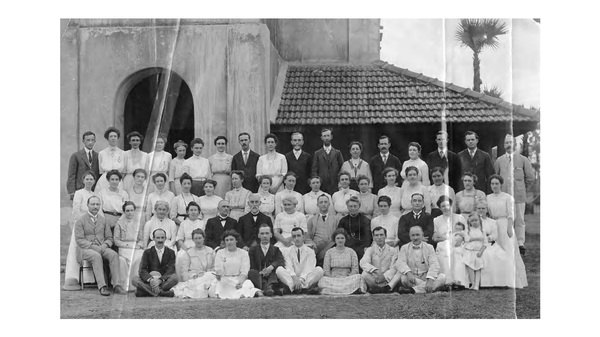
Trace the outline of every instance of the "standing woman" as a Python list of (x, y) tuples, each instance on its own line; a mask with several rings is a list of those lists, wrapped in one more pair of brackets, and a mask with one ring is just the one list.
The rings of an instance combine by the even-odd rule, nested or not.
[(147, 202), (146, 198), (147, 194), (147, 187), (146, 180), (147, 174), (145, 170), (141, 168), (137, 168), (133, 173), (134, 180), (133, 181), (133, 185), (131, 185), (129, 189), (125, 190), (129, 196), (129, 200), (133, 202), (135, 206), (136, 211), (136, 215), (141, 219), (145, 219), (144, 207), (145, 207)]
[(418, 168), (413, 166), (409, 166), (404, 171), (407, 178), (406, 184), (403, 184), (402, 190), (401, 205), (403, 211), (402, 215), (412, 211), (412, 206), (411, 199), (413, 194), (416, 193), (422, 194), (424, 197), (424, 204), (426, 212), (431, 214), (431, 200), (428, 188), (422, 184), (418, 177), (419, 172)]
[(184, 166), (186, 152), (187, 150), (187, 144), (180, 140), (174, 144), (174, 149), (176, 153), (177, 157), (170, 161), (169, 166), (169, 172), (168, 176), (169, 182), (169, 188), (176, 196), (181, 194), (181, 186), (180, 179), (183, 173), (189, 173), (189, 168)]
[(304, 214), (304, 203), (303, 196), (298, 192), (294, 190), (296, 183), (297, 176), (294, 172), (290, 171), (285, 174), (284, 179), (284, 189), (275, 195), (275, 213), (276, 215), (284, 211), (282, 201), (284, 199), (287, 197), (291, 197), (295, 198), (297, 202), (295, 208), (296, 211)]
[(378, 197), (371, 193), (371, 180), (368, 176), (360, 175), (357, 177), (359, 192), (358, 197), (361, 203), (360, 207), (359, 212), (366, 216), (367, 218), (371, 219), (378, 215), (378, 207), (377, 203)]
[(201, 156), (205, 144), (201, 138), (196, 138), (191, 141), (190, 146), (192, 149), (193, 155), (184, 161), (183, 166), (192, 178), (192, 186), (191, 193), (198, 196), (204, 195), (203, 185), (206, 180), (212, 177), (212, 174), (209, 161)]
[(382, 174), (387, 185), (378, 191), (378, 197), (384, 196), (388, 196), (391, 200), (390, 209), (390, 214), (395, 217), (400, 218), (402, 214), (401, 209), (401, 203), (403, 192), (400, 187), (396, 186), (396, 182), (398, 177), (398, 172), (395, 168), (391, 167), (387, 167), (383, 170)]
[[(155, 174), (160, 173), (167, 175), (169, 174), (169, 165), (172, 159), (172, 155), (168, 152), (164, 151), (164, 148), (167, 141), (167, 137), (163, 134), (159, 134), (156, 140), (155, 145), (155, 150), (148, 154), (149, 165), (151, 165), (149, 176), (153, 178)], [(155, 185), (152, 179), (148, 184), (148, 193), (152, 193), (155, 189)]]
[(338, 175), (338, 181), (339, 191), (335, 192), (332, 196), (332, 202), (336, 216), (338, 220), (347, 215), (348, 215), (348, 209), (345, 203), (353, 196), (358, 197), (359, 192), (355, 190), (349, 189), (350, 181), (350, 173), (345, 171), (341, 171)]
[(199, 203), (199, 197), (195, 195), (190, 192), (192, 185), (192, 180), (191, 176), (184, 172), (180, 178), (180, 184), (182, 189), (181, 193), (172, 199), (170, 206), (170, 212), (169, 217), (174, 221), (177, 226), (180, 226), (181, 222), (187, 218), (187, 212), (186, 212), (188, 204), (193, 201), (194, 202)]
[(275, 215), (275, 195), (270, 192), (272, 184), (272, 178), (269, 176), (262, 176), (258, 178), (258, 182), (260, 186), (258, 190), (258, 194), (260, 195), (261, 199), (260, 212), (270, 217), (273, 222)]
[[(318, 175), (314, 175), (309, 178), (308, 183), (311, 189), (312, 190), (304, 195), (303, 194), (304, 211), (307, 218), (308, 219), (314, 215), (321, 213), (318, 206), (318, 197), (322, 195), (326, 195), (330, 201), (332, 197), (327, 193), (320, 190), (321, 184), (321, 179)], [(333, 206), (330, 202), (329, 214), (334, 214)]]
[(270, 133), (265, 136), (264, 139), (267, 151), (265, 155), (260, 156), (257, 165), (256, 175), (257, 179), (261, 176), (267, 175), (271, 177), (272, 181), (272, 185), (270, 190), (271, 194), (275, 194), (283, 189), (283, 176), (288, 172), (287, 161), (283, 155), (275, 151), (278, 141), (278, 139), (276, 135)]
[(253, 193), (246, 189), (242, 186), (245, 176), (244, 172), (240, 170), (236, 170), (231, 172), (231, 177), (230, 179), (233, 186), (233, 189), (227, 192), (225, 196), (224, 200), (228, 201), (230, 205), (230, 212), (229, 216), (237, 221), (240, 217), (246, 213), (249, 209), (247, 201), (248, 197)]
[(360, 158), (363, 147), (361, 143), (357, 141), (351, 142), (349, 147), (351, 158), (347, 161), (342, 164), (340, 171), (347, 171), (350, 175), (350, 189), (357, 191), (359, 190), (358, 181), (358, 177), (362, 175), (367, 177), (369, 180), (369, 188), (372, 188), (372, 176), (370, 168), (368, 163)]
[(146, 208), (145, 211), (145, 217), (144, 221), (149, 221), (153, 213), (154, 206), (157, 200), (161, 200), (166, 201), (170, 206), (175, 197), (174, 193), (168, 190), (166, 186), (166, 182), (167, 178), (165, 174), (160, 172), (152, 176), (152, 180), (155, 186), (155, 190), (148, 195)]
[(468, 217), (475, 209), (475, 204), (479, 201), (486, 200), (486, 196), (484, 192), (476, 189), (474, 187), (477, 181), (477, 176), (469, 172), (465, 172), (462, 178), (464, 190), (460, 191), (456, 194), (457, 212), (463, 215), (463, 217)]
[(408, 148), (409, 156), (409, 160), (405, 161), (402, 166), (401, 175), (405, 180), (402, 185), (403, 188), (407, 184), (406, 179), (407, 177), (405, 172), (406, 168), (413, 166), (418, 169), (418, 181), (422, 182), (423, 186), (430, 186), (429, 177), (429, 169), (427, 164), (420, 158), (421, 152), (421, 146), (416, 142), (410, 142)]
[(507, 254), (506, 279), (509, 287), (514, 288), (522, 288), (528, 286), (526, 275), (525, 267), (518, 247), (518, 243), (514, 234), (514, 198), (509, 194), (501, 191), (504, 181), (501, 176), (494, 174), (489, 179), (491, 189), (493, 193), (487, 196), (488, 209), (490, 217), (496, 220), (498, 228), (498, 235), (497, 242)]
[(217, 136), (214, 141), (217, 151), (216, 153), (208, 158), (213, 176), (212, 179), (216, 181), (217, 185), (215, 188), (215, 194), (224, 199), (226, 192), (230, 191), (232, 187), (230, 174), (231, 172), (231, 167), (233, 156), (225, 152), (228, 142), (227, 138), (224, 136)]
[(352, 249), (345, 247), (345, 243), (348, 238), (347, 232), (342, 228), (338, 228), (333, 232), (332, 239), (335, 243), (335, 246), (326, 252), (323, 265), (324, 275), (319, 281), (318, 285), (321, 289), (321, 294), (335, 295), (360, 294), (366, 292), (366, 286), (362, 278), (359, 273), (359, 261), (356, 252)]
[(103, 189), (98, 192), (98, 196), (101, 200), (102, 210), (106, 220), (106, 222), (114, 232), (114, 228), (118, 220), (122, 215), (122, 208), (124, 203), (130, 199), (127, 193), (119, 187), (121, 182), (122, 176), (120, 172), (116, 170), (112, 170), (106, 173), (106, 178), (109, 183), (108, 188)]
[(89, 198), (97, 195), (92, 189), (95, 182), (95, 175), (90, 171), (86, 171), (82, 177), (84, 188), (76, 191), (73, 198), (73, 204), (72, 219), (69, 223), (72, 233), (69, 245), (65, 269), (65, 282), (63, 286), (63, 290), (80, 290), (79, 279), (79, 264), (77, 261), (77, 248), (78, 246), (75, 240), (74, 229), (74, 224), (77, 219), (88, 212), (87, 202)]
[(106, 173), (112, 170), (116, 170), (121, 174), (125, 172), (125, 160), (124, 156), (125, 152), (117, 147), (120, 136), (120, 131), (113, 127), (109, 127), (104, 134), (104, 138), (108, 140), (109, 146), (98, 153), (99, 167), (99, 171), (101, 175), (97, 180), (97, 184), (95, 188), (96, 191), (100, 191), (108, 187), (108, 182), (106, 178)]
[(237, 243), (240, 239), (240, 235), (234, 230), (228, 230), (223, 233), (222, 239), (225, 243), (225, 249), (219, 249), (216, 254), (214, 263), (216, 280), (213, 281), (209, 290), (209, 296), (224, 299), (252, 298), (256, 295), (262, 295), (262, 291), (254, 287), (253, 283), (248, 278), (248, 273), (250, 269), (250, 261), (248, 253), (242, 249), (237, 247)]
[(122, 209), (124, 214), (117, 222), (115, 229), (114, 236), (115, 245), (119, 247), (118, 251), (120, 263), (120, 273), (122, 280), (121, 286), (127, 291), (135, 289), (134, 285), (131, 283), (132, 277), (138, 274), (139, 264), (144, 251), (142, 236), (143, 230), (140, 216), (136, 214), (136, 205), (131, 201), (126, 201), (123, 205)]
[[(143, 140), (143, 136), (137, 131), (133, 131), (127, 135), (127, 142), (131, 145), (131, 149), (124, 152), (125, 166), (125, 172), (123, 180), (123, 189), (126, 191), (130, 190), (134, 182), (134, 172), (138, 169), (147, 169), (149, 164), (148, 159), (148, 154), (140, 150), (140, 147)], [(138, 207), (140, 205), (136, 204)]]
[[(432, 204), (431, 207), (431, 213), (432, 219), (442, 214), (442, 212), (437, 204), (437, 202), (442, 195), (448, 196), (450, 200), (456, 200), (455, 193), (454, 189), (444, 183), (444, 169), (440, 167), (434, 167), (431, 171), (431, 176), (433, 181), (433, 185), (428, 188)], [(453, 204), (453, 213), (456, 209), (456, 204)]]
[(217, 182), (211, 179), (207, 179), (204, 185), (204, 195), (197, 199), (200, 206), (202, 215), (202, 219), (206, 222), (211, 218), (217, 216), (218, 210), (218, 205), (222, 198), (214, 194), (215, 189), (217, 185)]

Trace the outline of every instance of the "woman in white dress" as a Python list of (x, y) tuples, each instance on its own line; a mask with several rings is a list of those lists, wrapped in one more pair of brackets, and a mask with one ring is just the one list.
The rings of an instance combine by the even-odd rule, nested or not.
[(217, 136), (214, 141), (214, 145), (216, 146), (217, 152), (208, 158), (211, 168), (212, 174), (212, 179), (216, 181), (215, 194), (221, 198), (225, 198), (226, 193), (232, 189), (231, 175), (231, 168), (233, 157), (232, 155), (225, 153), (228, 141), (225, 136)]
[(496, 220), (498, 228), (498, 238), (497, 242), (507, 254), (506, 279), (509, 287), (514, 288), (522, 288), (528, 286), (525, 267), (518, 248), (518, 244), (514, 232), (514, 200), (512, 196), (506, 193), (501, 190), (504, 181), (501, 176), (494, 174), (489, 179), (491, 189), (493, 193), (487, 196), (488, 209), (490, 217)]
[(434, 219), (434, 232), (432, 236), (432, 240), (437, 243), (436, 248), (436, 254), (440, 267), (440, 273), (446, 274), (446, 284), (453, 285), (454, 289), (468, 286), (468, 276), (464, 262), (462, 260), (462, 252), (456, 249), (453, 244), (454, 232), (454, 228), (457, 223), (462, 223), (466, 229), (466, 221), (462, 216), (452, 212), (452, 208), (453, 200), (443, 194), (438, 198), (437, 203), (438, 208), (442, 210), (442, 214)]
[(177, 271), (177, 276), (180, 281), (173, 289), (175, 297), (184, 298), (207, 298), (210, 287), (212, 283), (216, 279), (214, 271), (214, 265), (215, 253), (213, 249), (204, 244), (205, 238), (204, 229), (196, 228), (191, 233), (192, 238), (194, 245), (186, 250), (180, 250), (180, 254), (178, 254), (177, 261), (181, 266)]
[[(108, 140), (109, 146), (98, 153), (99, 167), (99, 172), (101, 175), (97, 180), (97, 184), (94, 191), (100, 191), (108, 187), (108, 180), (105, 178), (108, 171), (115, 170), (119, 171), (121, 175), (125, 172), (125, 164), (124, 151), (117, 147), (121, 132), (113, 127), (109, 127), (104, 134), (104, 138)], [(120, 187), (122, 187), (121, 183)]]
[(144, 169), (138, 167), (133, 173), (134, 178), (133, 183), (129, 189), (124, 190), (128, 193), (129, 201), (131, 201), (135, 204), (136, 212), (136, 216), (142, 216), (145, 221), (145, 208), (147, 201), (147, 185), (146, 181), (147, 173)]
[(402, 215), (401, 207), (401, 203), (403, 191), (400, 187), (396, 186), (397, 176), (398, 178), (398, 172), (395, 168), (391, 167), (386, 167), (382, 173), (386, 181), (387, 185), (378, 191), (378, 197), (387, 196), (391, 199), (390, 210), (391, 215), (398, 218)]
[(290, 171), (285, 174), (284, 179), (284, 189), (279, 192), (275, 194), (275, 213), (276, 215), (284, 211), (282, 201), (285, 198), (289, 196), (295, 198), (297, 202), (295, 207), (296, 211), (304, 214), (304, 203), (303, 196), (298, 192), (294, 191), (295, 186), (297, 177), (295, 173)]
[(126, 191), (130, 190), (134, 182), (134, 172), (138, 169), (148, 169), (149, 161), (148, 154), (140, 150), (140, 146), (144, 138), (138, 131), (134, 131), (126, 135), (127, 140), (131, 147), (130, 150), (125, 151), (124, 156), (125, 165), (124, 169), (123, 188)]
[(498, 226), (495, 220), (490, 218), (487, 216), (488, 208), (487, 203), (484, 199), (476, 203), (476, 212), (480, 215), (482, 222), (482, 228), (487, 238), (486, 249), (483, 255), (483, 259), (484, 267), (481, 271), (481, 281), (480, 285), (483, 287), (504, 287), (508, 285), (506, 278), (507, 256), (506, 252), (501, 247), (497, 241), (498, 239)]
[(204, 230), (206, 223), (204, 220), (199, 219), (200, 211), (200, 207), (197, 203), (192, 201), (188, 204), (186, 209), (188, 216), (185, 220), (181, 223), (177, 232), (176, 243), (179, 250), (177, 254), (176, 265), (176, 269), (179, 275), (180, 266), (181, 261), (180, 257), (185, 254), (185, 251), (189, 249), (195, 245), (192, 236), (192, 231), (198, 228)]
[(361, 213), (370, 219), (378, 215), (379, 211), (377, 203), (378, 197), (371, 193), (371, 180), (368, 176), (360, 175), (357, 177), (359, 192), (358, 197), (361, 203), (359, 211)]
[[(148, 158), (150, 167), (149, 172), (149, 177), (154, 177), (157, 173), (161, 173), (165, 175), (165, 176), (169, 174), (169, 165), (172, 159), (172, 154), (163, 150), (167, 141), (167, 137), (163, 134), (159, 134), (156, 140), (155, 145), (155, 150), (148, 154)], [(156, 187), (154, 183), (153, 179), (150, 179), (148, 185), (148, 193), (153, 193)]]
[[(311, 187), (311, 191), (303, 195), (304, 209), (305, 214), (308, 219), (314, 215), (321, 213), (318, 206), (318, 197), (323, 194), (327, 196), (331, 201), (331, 196), (327, 193), (320, 190), (321, 184), (321, 179), (318, 175), (314, 175), (309, 178), (309, 186)], [(330, 202), (330, 209), (329, 214), (334, 214), (333, 206)]]
[(287, 196), (282, 201), (284, 212), (279, 213), (275, 218), (274, 229), (274, 235), (277, 242), (275, 245), (283, 252), (284, 256), (293, 244), (293, 239), (291, 234), (292, 228), (299, 227), (303, 229), (305, 233), (308, 232), (306, 216), (295, 209), (297, 202), (296, 198), (292, 196)]
[(248, 278), (248, 273), (250, 269), (250, 261), (248, 253), (242, 249), (237, 247), (237, 243), (240, 239), (240, 235), (234, 230), (228, 230), (223, 233), (222, 237), (225, 244), (225, 249), (219, 249), (216, 254), (214, 262), (215, 272), (215, 280), (213, 281), (209, 290), (209, 296), (224, 299), (229, 299), (250, 298), (262, 295), (262, 291), (254, 287), (253, 283)]
[(105, 176), (109, 182), (109, 186), (105, 189), (99, 190), (97, 194), (101, 201), (102, 211), (105, 217), (107, 223), (113, 231), (117, 221), (122, 215), (122, 207), (125, 201), (129, 201), (129, 197), (127, 193), (119, 187), (121, 182), (122, 177), (120, 172), (116, 170), (111, 170)]
[(115, 245), (119, 248), (118, 251), (120, 263), (120, 274), (122, 281), (121, 286), (127, 291), (132, 291), (137, 288), (131, 283), (132, 277), (138, 275), (139, 265), (144, 251), (142, 234), (143, 230), (141, 227), (141, 219), (140, 214), (136, 212), (136, 205), (131, 201), (126, 201), (123, 205), (122, 209), (124, 214), (118, 221), (115, 230), (114, 237)]
[(361, 294), (366, 292), (366, 285), (359, 273), (359, 262), (356, 252), (352, 249), (344, 246), (349, 236), (343, 228), (338, 228), (333, 232), (332, 239), (336, 245), (327, 251), (325, 255), (323, 267), (324, 275), (319, 281), (318, 285), (321, 290), (321, 294), (334, 295)]
[(419, 169), (413, 166), (410, 166), (404, 170), (407, 179), (406, 180), (407, 184), (403, 184), (402, 191), (401, 201), (402, 215), (403, 215), (412, 211), (412, 207), (411, 198), (414, 193), (421, 193), (424, 197), (424, 204), (426, 213), (431, 213), (431, 200), (428, 188), (422, 184), (418, 177)]
[(161, 200), (166, 201), (170, 206), (175, 197), (174, 193), (168, 190), (166, 186), (167, 177), (164, 173), (160, 172), (152, 176), (152, 180), (156, 189), (148, 195), (146, 207), (145, 212), (145, 221), (148, 221), (152, 217), (154, 208), (156, 201)]
[(259, 196), (260, 194), (261, 199), (260, 212), (270, 217), (273, 221), (275, 217), (275, 195), (270, 192), (272, 184), (272, 178), (269, 176), (262, 176), (257, 179), (260, 185), (258, 192)]
[(153, 247), (155, 243), (152, 234), (156, 229), (160, 228), (164, 230), (166, 234), (166, 239), (164, 245), (172, 250), (177, 251), (176, 242), (177, 233), (178, 229), (175, 222), (167, 217), (169, 213), (169, 204), (164, 201), (160, 200), (155, 203), (154, 215), (145, 225), (143, 231), (143, 243), (145, 249)]
[(240, 170), (235, 170), (231, 172), (230, 178), (233, 188), (233, 189), (227, 192), (226, 192), (224, 200), (228, 201), (230, 206), (230, 214), (229, 216), (237, 221), (240, 217), (249, 211), (249, 208), (247, 200), (252, 193), (246, 189), (242, 186), (245, 176), (244, 172)]
[(399, 218), (391, 214), (390, 213), (390, 207), (392, 202), (389, 196), (383, 195), (378, 198), (378, 207), (380, 215), (376, 217), (371, 220), (371, 232), (377, 227), (381, 227), (386, 229), (387, 234), (385, 242), (392, 247), (397, 247), (400, 241), (397, 236), (397, 232), (398, 228)]
[(187, 217), (187, 205), (192, 201), (200, 204), (200, 198), (190, 192), (193, 183), (192, 177), (184, 172), (180, 178), (181, 193), (172, 199), (170, 206), (170, 212), (169, 216), (175, 223), (178, 227)]
[(222, 198), (218, 196), (214, 193), (217, 182), (211, 179), (207, 179), (205, 182), (203, 189), (204, 189), (204, 195), (198, 198), (198, 204), (200, 205), (202, 216), (201, 218), (206, 222), (211, 218), (217, 216), (218, 210), (218, 205)]
[(477, 181), (477, 176), (469, 172), (464, 173), (462, 178), (464, 190), (460, 191), (456, 194), (456, 204), (457, 212), (463, 215), (463, 217), (468, 217), (475, 209), (475, 205), (478, 201), (482, 200), (486, 200), (486, 196), (484, 192), (476, 189), (474, 187)]
[(271, 194), (275, 194), (283, 189), (283, 176), (288, 172), (287, 161), (283, 155), (275, 151), (278, 141), (278, 139), (276, 135), (270, 133), (266, 135), (264, 139), (267, 151), (265, 155), (260, 156), (257, 164), (256, 175), (257, 179), (262, 176), (270, 176), (272, 180), (272, 185), (270, 190)]
[(430, 185), (429, 178), (429, 169), (427, 164), (420, 158), (421, 152), (421, 147), (419, 143), (415, 142), (410, 142), (408, 146), (409, 160), (405, 161), (402, 166), (401, 172), (401, 176), (404, 180), (402, 187), (404, 188), (407, 183), (406, 178), (407, 180), (406, 169), (412, 166), (418, 168), (418, 179), (423, 185), (427, 187)]
[[(356, 141), (352, 141), (349, 147), (351, 158), (343, 163), (341, 167), (340, 171), (347, 171), (350, 175), (350, 188), (357, 191), (359, 190), (358, 181), (358, 177), (362, 175), (368, 177), (370, 182), (372, 181), (372, 176), (370, 168), (368, 163), (362, 159), (360, 157), (363, 148), (362, 143)], [(372, 184), (370, 183), (369, 188), (372, 188)]]
[(350, 199), (352, 196), (356, 196), (358, 199), (359, 192), (349, 188), (350, 182), (350, 174), (345, 171), (341, 171), (338, 175), (338, 186), (341, 188), (332, 195), (332, 202), (336, 217), (339, 220), (349, 214), (348, 209), (346, 205), (346, 201)]
[(185, 157), (187, 150), (187, 144), (180, 140), (174, 144), (174, 149), (176, 154), (176, 158), (172, 159), (169, 164), (169, 174), (168, 172), (169, 186), (170, 190), (177, 196), (177, 195), (181, 194), (181, 186), (180, 179), (183, 173), (189, 173), (189, 168), (183, 165), (185, 161)]
[[(441, 209), (437, 206), (437, 202), (442, 195), (448, 196), (451, 200), (456, 200), (455, 193), (454, 189), (444, 183), (444, 176), (445, 170), (440, 167), (434, 167), (431, 171), (431, 173), (433, 184), (428, 188), (430, 196), (431, 202), (431, 216), (434, 218), (442, 214)], [(456, 205), (454, 202), (453, 207), (453, 213), (456, 209)]]
[(72, 219), (69, 223), (70, 228), (72, 233), (69, 245), (65, 268), (65, 281), (63, 287), (64, 290), (80, 290), (79, 279), (79, 269), (80, 265), (77, 261), (77, 248), (78, 246), (75, 240), (74, 229), (74, 224), (77, 219), (88, 212), (87, 202), (89, 198), (97, 195), (92, 189), (95, 182), (95, 175), (90, 171), (88, 171), (83, 174), (82, 181), (83, 179), (84, 188), (76, 191), (73, 198), (73, 202)]

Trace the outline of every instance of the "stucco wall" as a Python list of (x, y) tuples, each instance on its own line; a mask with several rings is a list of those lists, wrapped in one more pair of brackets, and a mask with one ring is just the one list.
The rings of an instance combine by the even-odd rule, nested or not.
[(172, 26), (165, 25), (152, 27), (142, 26), (117, 27), (117, 21), (108, 22), (109, 27), (102, 26), (102, 22), (86, 20), (85, 27), (68, 28), (61, 41), (61, 203), (68, 204), (66, 191), (67, 167), (70, 154), (81, 147), (80, 134), (89, 129), (98, 135), (95, 150), (99, 151), (108, 145), (102, 134), (106, 128), (113, 125), (123, 131), (123, 104), (127, 94), (127, 81), (133, 81), (133, 75), (146, 68), (159, 67), (169, 69), (178, 74), (189, 86), (193, 96), (195, 119), (195, 134), (205, 140), (205, 158), (215, 152), (212, 140), (218, 135), (226, 135), (230, 140), (228, 153), (238, 152), (237, 134), (242, 131), (250, 132), (253, 140), (252, 146), (255, 151), (264, 152), (264, 146), (261, 139), (268, 129), (268, 116), (270, 85), (270, 44), (267, 27), (256, 20), (247, 23), (231, 24), (211, 24)]

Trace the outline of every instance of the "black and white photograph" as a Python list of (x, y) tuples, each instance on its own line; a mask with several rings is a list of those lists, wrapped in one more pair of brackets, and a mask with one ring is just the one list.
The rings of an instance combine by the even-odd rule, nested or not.
[(540, 18), (499, 18), (460, 16), (453, 18), (60, 18), (60, 27), (60, 192), (60, 229), (60, 319), (540, 319), (541, 99), (540, 35), (544, 24)]

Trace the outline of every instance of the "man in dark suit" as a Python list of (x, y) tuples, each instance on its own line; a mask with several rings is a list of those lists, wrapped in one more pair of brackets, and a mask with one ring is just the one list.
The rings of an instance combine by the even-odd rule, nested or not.
[[(96, 183), (100, 176), (99, 171), (98, 153), (92, 149), (96, 141), (94, 132), (89, 131), (85, 131), (82, 137), (82, 141), (84, 145), (84, 148), (72, 154), (69, 161), (68, 171), (67, 188), (71, 201), (73, 198), (75, 191), (85, 187), (82, 180), (85, 172), (90, 171), (95, 175)], [(94, 183), (94, 185), (92, 189), (96, 188)]]
[[(223, 233), (228, 230), (234, 230), (239, 233), (240, 231), (237, 221), (229, 216), (230, 208), (228, 201), (223, 200), (218, 203), (218, 216), (208, 219), (205, 229), (206, 237), (206, 245), (214, 249), (218, 247), (223, 248), (225, 247), (222, 237)], [(244, 244), (243, 240), (237, 242), (238, 248), (243, 248), (245, 244)]]
[[(371, 158), (370, 166), (372, 171), (373, 181), (373, 186), (372, 193), (376, 195), (379, 190), (387, 185), (387, 184), (382, 174), (384, 169), (387, 167), (391, 167), (395, 168), (400, 172), (402, 168), (402, 164), (398, 158), (389, 152), (391, 145), (389, 137), (385, 135), (379, 136), (378, 146), (380, 153)], [(400, 176), (398, 178), (397, 185), (401, 186)]]
[(249, 134), (245, 132), (239, 133), (238, 139), (241, 146), (242, 150), (234, 155), (233, 158), (231, 168), (232, 170), (242, 170), (245, 174), (245, 178), (242, 184), (242, 186), (253, 193), (257, 193), (259, 186), (258, 180), (256, 178), (256, 169), (259, 158), (259, 154), (251, 150), (249, 146), (251, 139)]
[(332, 147), (331, 142), (333, 138), (331, 130), (327, 129), (323, 129), (321, 132), (321, 139), (323, 142), (323, 148), (316, 151), (313, 158), (311, 174), (320, 176), (322, 181), (321, 190), (330, 194), (331, 195), (339, 190), (338, 185), (338, 174), (344, 161), (340, 151)]
[(437, 132), (436, 137), (436, 142), (438, 146), (438, 149), (428, 154), (426, 160), (429, 170), (429, 180), (433, 183), (431, 172), (433, 168), (440, 167), (445, 170), (444, 177), (444, 183), (450, 186), (457, 192), (462, 185), (461, 180), (461, 164), (457, 154), (447, 149), (448, 133), (442, 130)]
[(174, 251), (164, 245), (166, 238), (166, 232), (160, 228), (156, 228), (153, 233), (154, 246), (144, 251), (139, 268), (139, 275), (132, 278), (132, 283), (136, 288), (136, 297), (158, 296), (167, 297), (174, 297), (174, 292), (170, 289), (178, 283), (178, 279), (175, 273), (175, 264), (176, 256)]
[(261, 224), (267, 224), (272, 228), (273, 226), (271, 218), (260, 211), (261, 199), (260, 195), (256, 194), (251, 194), (248, 198), (248, 204), (250, 208), (250, 211), (238, 219), (238, 227), (240, 231), (240, 235), (245, 245), (243, 249), (247, 250), (257, 245), (257, 238), (258, 229)]
[(433, 245), (435, 249), (436, 244), (432, 239), (434, 228), (432, 216), (424, 210), (424, 196), (419, 193), (414, 193), (411, 198), (412, 211), (404, 215), (399, 220), (397, 236), (400, 241), (398, 245), (400, 247), (410, 242), (410, 228), (414, 226), (420, 226), (423, 230), (424, 236), (423, 241)]
[[(491, 190), (489, 186), (488, 179), (491, 175), (495, 173), (492, 161), (489, 154), (477, 148), (477, 146), (479, 139), (478, 135), (472, 131), (467, 131), (465, 134), (465, 142), (468, 148), (458, 153), (458, 155), (461, 165), (461, 175), (469, 171), (477, 176), (477, 181), (475, 185), (475, 188), (482, 191), (487, 194), (491, 193)], [(465, 188), (461, 185), (459, 191)]]
[[(262, 224), (259, 228), (258, 235), (261, 243), (253, 247), (249, 251), (250, 265), (250, 269), (248, 273), (248, 280), (249, 278), (257, 289), (262, 289), (264, 296), (283, 295), (276, 273), (277, 268), (285, 268), (285, 261), (281, 252), (278, 247), (274, 246), (271, 241), (273, 234), (273, 228), (266, 224)], [(289, 294), (292, 291), (284, 285), (285, 292)]]
[(295, 191), (303, 195), (311, 191), (311, 189), (308, 183), (309, 174), (311, 173), (312, 159), (310, 154), (301, 150), (304, 143), (302, 132), (294, 132), (291, 137), (291, 141), (293, 149), (285, 155), (288, 167), (288, 172), (291, 171), (297, 175), (296, 184), (294, 188)]

